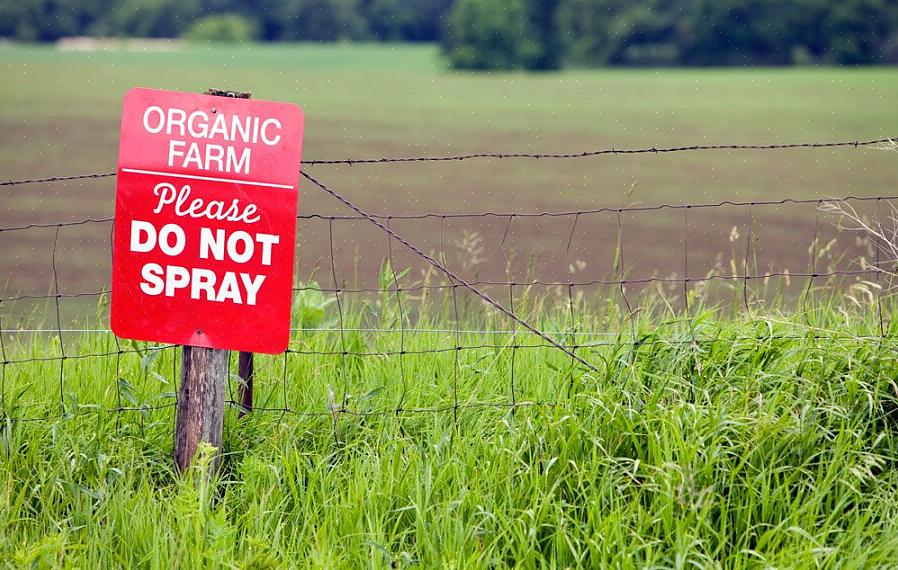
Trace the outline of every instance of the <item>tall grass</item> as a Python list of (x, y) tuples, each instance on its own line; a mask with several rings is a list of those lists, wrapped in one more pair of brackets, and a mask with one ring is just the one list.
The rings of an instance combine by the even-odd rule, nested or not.
[[(177, 350), (120, 342), (105, 334), (49, 336), (7, 335), (4, 341), (3, 414), (0, 436), (0, 560), (10, 567), (372, 567), (869, 568), (894, 566), (898, 550), (898, 451), (895, 330), (878, 317), (876, 302), (849, 302), (838, 296), (796, 312), (756, 308), (751, 313), (693, 306), (688, 314), (656, 298), (631, 318), (613, 303), (562, 295), (517, 299), (517, 308), (598, 367), (597, 374), (572, 365), (570, 357), (544, 346), (471, 300), (456, 327), (452, 298), (423, 300), (431, 306), (410, 319), (389, 296), (353, 304), (336, 305), (310, 293), (297, 304), (306, 329), (297, 333), (288, 356), (258, 358), (256, 410), (241, 420), (233, 408), (226, 419), (224, 470), (210, 480), (204, 474), (211, 456), (206, 450), (190, 477), (175, 478), (170, 457)], [(23, 363), (25, 359), (58, 355), (64, 348), (67, 359)]]

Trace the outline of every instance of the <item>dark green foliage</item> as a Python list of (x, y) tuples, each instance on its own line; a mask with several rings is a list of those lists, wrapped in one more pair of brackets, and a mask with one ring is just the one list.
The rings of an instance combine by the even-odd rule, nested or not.
[(625, 0), (563, 0), (558, 15), (560, 25), (566, 32), (564, 37), (572, 60), (579, 63), (606, 64), (673, 64), (679, 61), (681, 47), (677, 40), (678, 26), (670, 14), (681, 14), (685, 12), (683, 1), (647, 0), (636, 3)]
[(529, 16), (532, 36), (538, 47), (531, 56), (529, 61), (525, 62), (528, 68), (539, 70), (551, 70), (561, 67), (563, 55), (563, 47), (561, 33), (557, 20), (558, 10), (561, 0), (542, 0), (529, 2)]
[(895, 3), (888, 0), (850, 0), (835, 4), (825, 21), (823, 31), (826, 37), (831, 38), (828, 51), (832, 60), (839, 63), (854, 64), (880, 61), (884, 57), (883, 48), (890, 35), (898, 31), (896, 24), (898, 8)]
[(363, 16), (367, 22), (371, 35), (381, 40), (434, 41), (440, 38), (446, 25), (444, 19), (455, 0), (364, 0), (362, 4)]
[(271, 32), (264, 37), (275, 40), (330, 41), (363, 39), (367, 33), (366, 24), (359, 14), (359, 4), (354, 0), (268, 0), (262, 4), (267, 7), (260, 15), (266, 30)]
[(450, 15), (449, 26), (444, 43), (444, 49), (454, 67), (464, 69), (488, 70), (511, 69), (527, 67), (539, 56), (540, 46), (533, 36), (526, 5), (523, 0), (458, 0)]
[(409, 14), (403, 10), (399, 0), (371, 0), (365, 4), (365, 13), (371, 33), (378, 38), (384, 40), (402, 40), (403, 30), (408, 26)]
[[(582, 65), (714, 65), (861, 64), (898, 62), (898, 2), (892, 0), (340, 0), (0, 0), (0, 36), (25, 41), (54, 41), (60, 37), (81, 35), (112, 36), (174, 37), (196, 32), (197, 22), (213, 16), (240, 15), (248, 24), (237, 36), (249, 30), (253, 36), (266, 41), (440, 41), (453, 66), (472, 69), (556, 69), (567, 63)], [(236, 19), (214, 20), (216, 35), (234, 35)]]
[(202, 18), (196, 21), (187, 32), (186, 37), (195, 41), (220, 42), (242, 42), (252, 40), (256, 34), (253, 24), (245, 18), (236, 14), (219, 14)]
[(43, 41), (54, 40), (60, 37), (81, 33), (105, 13), (107, 2), (99, 2), (95, 0), (44, 0), (40, 1), (20, 0), (0, 0), (0, 37), (10, 37), (26, 41)]
[(570, 59), (578, 63), (595, 64), (778, 65), (797, 63), (875, 63), (895, 58), (895, 34), (898, 29), (898, 6), (886, 0), (643, 0), (636, 2), (621, 0), (562, 0), (558, 14), (559, 24), (564, 33)]
[(201, 0), (129, 0), (118, 2), (107, 2), (110, 6), (86, 29), (82, 33), (101, 36), (173, 37), (179, 36), (189, 28), (195, 19), (202, 14)]
[(789, 24), (776, 15), (778, 0), (743, 0), (736, 2), (719, 2), (712, 0), (696, 0), (694, 8), (686, 20), (686, 26), (691, 32), (687, 40), (684, 59), (690, 63), (706, 65), (746, 64), (754, 62), (771, 64), (788, 62), (789, 56), (788, 42)]

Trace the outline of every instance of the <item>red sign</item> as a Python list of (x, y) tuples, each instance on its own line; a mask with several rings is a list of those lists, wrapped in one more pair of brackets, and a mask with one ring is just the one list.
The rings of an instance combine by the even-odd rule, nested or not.
[(303, 117), (301, 109), (291, 104), (136, 88), (125, 95), (120, 139), (113, 248), (111, 326), (116, 335), (125, 338), (250, 352), (281, 353), (288, 347), (294, 262), (294, 249)]

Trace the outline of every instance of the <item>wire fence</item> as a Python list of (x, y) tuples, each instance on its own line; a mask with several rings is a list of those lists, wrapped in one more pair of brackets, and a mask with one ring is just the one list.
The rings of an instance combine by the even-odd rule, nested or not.
[[(580, 159), (610, 155), (715, 151), (891, 147), (896, 139), (759, 145), (702, 145), (560, 153), (480, 153), (451, 156), (306, 161), (302, 175), (312, 189), (327, 194), (352, 213), (333, 215), (301, 212), (298, 223), (316, 227), (326, 255), (294, 287), (297, 302), (290, 346), (283, 355), (263, 358), (255, 373), (262, 386), (252, 411), (326, 419), (336, 426), (341, 415), (360, 417), (450, 412), (456, 422), (464, 410), (556, 407), (558, 384), (523, 381), (548, 375), (569, 383), (577, 376), (599, 374), (607, 367), (596, 351), (625, 347), (632, 356), (648, 346), (687, 347), (697, 350), (719, 343), (750, 345), (777, 340), (808, 339), (821, 343), (874, 343), (893, 351), (888, 305), (894, 262), (889, 245), (896, 195), (708, 201), (534, 212), (518, 211), (439, 212), (386, 214), (368, 212), (318, 177), (322, 166), (501, 159)], [(15, 422), (38, 422), (90, 413), (146, 413), (176, 407), (176, 392), (160, 388), (177, 384), (177, 347), (118, 340), (104, 325), (107, 286), (84, 289), (64, 286), (77, 276), (78, 251), (62, 247), (64, 233), (92, 228), (108, 263), (113, 217), (0, 225), (0, 239), (25, 242), (37, 233), (51, 234), (48, 252), (37, 252), (18, 264), (48, 259), (49, 289), (0, 296), (0, 395), (3, 418)], [(734, 300), (749, 316), (763, 307), (765, 295), (792, 299), (805, 318), (748, 336), (695, 327), (692, 317), (705, 304)], [(877, 318), (868, 332), (852, 334), (813, 320), (813, 298), (836, 291), (866, 297)], [(759, 234), (770, 230), (757, 221), (766, 207), (766, 217), (794, 227), (803, 218), (809, 229), (805, 243), (787, 245), (806, 261), (799, 267), (779, 267), (765, 260)], [(634, 273), (632, 235), (641, 232), (640, 218), (663, 214), (679, 217), (680, 229), (656, 243), (664, 262)], [(679, 329), (668, 336), (647, 334), (634, 324), (647, 310), (646, 295), (680, 311)], [(345, 244), (357, 238), (356, 224), (369, 224), (382, 239), (378, 255), (364, 251), (374, 280), (344, 275), (358, 259)], [(548, 254), (548, 278), (533, 259), (519, 259), (529, 242), (515, 239), (518, 234), (543, 239), (543, 222), (550, 222), (557, 243)], [(2, 181), (6, 187), (114, 177), (113, 172)], [(491, 373), (501, 377), (502, 394), (482, 390), (470, 372), (488, 357)], [(850, 205), (851, 220), (869, 225), (845, 225), (824, 210), (827, 205)], [(316, 366), (326, 379), (299, 396), (297, 378), (315, 376)], [(391, 380), (366, 401), (360, 394), (373, 394), (365, 369)], [(620, 328), (607, 327), (608, 308), (599, 317), (597, 307), (613, 301)], [(489, 230), (454, 235), (457, 223), (489, 224)], [(229, 405), (245, 412), (245, 405), (233, 392), (245, 381), (233, 376)], [(17, 386), (35, 384), (35, 375), (55, 389), (37, 394)], [(83, 387), (87, 360), (103, 385)], [(598, 241), (606, 251), (605, 261), (586, 266), (584, 251), (594, 259)], [(92, 326), (83, 324), (85, 307), (98, 308)], [(445, 397), (435, 399), (426, 392), (436, 384)], [(438, 363), (437, 369), (420, 361), (423, 355)], [(426, 224), (414, 231), (402, 224)]]

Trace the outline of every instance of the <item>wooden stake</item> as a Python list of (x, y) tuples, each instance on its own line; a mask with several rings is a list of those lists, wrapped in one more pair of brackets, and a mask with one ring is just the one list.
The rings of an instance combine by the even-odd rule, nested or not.
[[(174, 440), (174, 456), (176, 469), (182, 473), (189, 468), (200, 442), (204, 442), (221, 449), (226, 385), (228, 370), (229, 351), (188, 346), (184, 346), (182, 354), (181, 379), (177, 410)], [(216, 471), (220, 462), (220, 455), (217, 454), (214, 465)]]
[(254, 358), (254, 354), (250, 352), (239, 352), (238, 375), (242, 381), (239, 390), (239, 399), (241, 407), (239, 414), (241, 418), (252, 411), (253, 405)]

